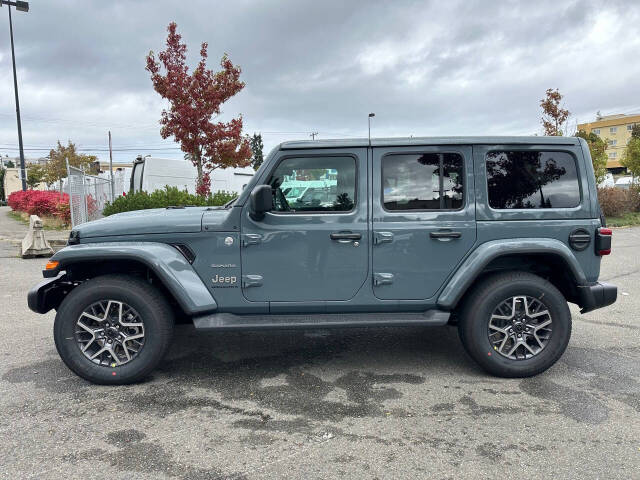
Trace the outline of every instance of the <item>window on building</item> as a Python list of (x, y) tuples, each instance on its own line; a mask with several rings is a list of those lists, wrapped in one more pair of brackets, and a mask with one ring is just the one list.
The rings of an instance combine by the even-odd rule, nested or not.
[(628, 131), (632, 131), (635, 124), (628, 124), (630, 125), (626, 125), (628, 126), (626, 127)]
[(608, 155), (609, 158), (616, 158), (617, 154), (617, 152), (609, 152)]
[(599, 135), (601, 132), (601, 131), (598, 127), (597, 129), (592, 129), (592, 133), (597, 134), (595, 135)]
[(610, 127), (609, 130), (611, 134), (616, 134), (617, 132), (617, 127)]
[(385, 209), (397, 211), (418, 210), (460, 209), (463, 205), (463, 157), (456, 153), (427, 153), (423, 154), (393, 154), (384, 156), (382, 160), (383, 204)]
[(488, 152), (486, 159), (486, 164), (489, 202), (490, 206), (495, 209), (526, 209), (549, 208), (567, 208), (576, 207), (580, 201), (580, 194), (575, 161), (572, 155), (566, 152), (546, 151), (529, 151), (504, 151)]
[(328, 157), (312, 157), (288, 158), (284, 160), (277, 166), (268, 183), (272, 186), (274, 201), (274, 211), (284, 212), (304, 212), (349, 211), (354, 208), (356, 185), (356, 160), (352, 157)]
[(612, 139), (614, 140), (608, 140), (608, 144), (611, 146), (616, 146), (617, 144), (617, 139)]

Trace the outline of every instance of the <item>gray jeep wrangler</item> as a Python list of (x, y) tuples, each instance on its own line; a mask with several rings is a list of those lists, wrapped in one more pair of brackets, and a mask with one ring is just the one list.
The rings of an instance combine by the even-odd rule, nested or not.
[(571, 317), (567, 302), (576, 303), (583, 313), (615, 302), (617, 287), (598, 282), (601, 257), (610, 253), (611, 235), (600, 214), (590, 154), (584, 139), (569, 137), (456, 137), (284, 142), (273, 150), (238, 199), (221, 208), (177, 207), (123, 213), (75, 227), (65, 248), (54, 255), (43, 273), (47, 279), (28, 292), (28, 306), (38, 314), (57, 309), (54, 327), (55, 346), (67, 366), (80, 376), (94, 383), (121, 384), (140, 380), (154, 370), (169, 347), (175, 319), (187, 319), (199, 330), (239, 330), (309, 328), (456, 325), (467, 353), (492, 375), (522, 377), (538, 374), (555, 363), (566, 349), (571, 334)]

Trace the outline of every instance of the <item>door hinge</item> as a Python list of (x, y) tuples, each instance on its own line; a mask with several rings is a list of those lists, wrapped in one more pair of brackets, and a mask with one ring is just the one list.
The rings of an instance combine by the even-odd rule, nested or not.
[(374, 244), (391, 243), (393, 240), (393, 236), (394, 236), (392, 232), (382, 231), (377, 231), (379, 232), (374, 232)]
[(256, 245), (261, 243), (261, 238), (262, 238), (260, 234), (244, 234), (241, 236), (242, 240), (242, 245), (243, 247), (247, 247), (251, 245)]
[(373, 276), (373, 280), (374, 286), (387, 285), (392, 284), (394, 279), (394, 275), (391, 273), (374, 273)]
[(242, 288), (244, 288), (257, 287), (262, 286), (262, 282), (263, 278), (261, 275), (243, 275), (242, 278)]

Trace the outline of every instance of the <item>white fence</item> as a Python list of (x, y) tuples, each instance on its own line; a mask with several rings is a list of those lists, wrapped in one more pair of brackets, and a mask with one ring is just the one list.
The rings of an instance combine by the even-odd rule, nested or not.
[(112, 192), (110, 182), (108, 179), (86, 174), (80, 169), (67, 165), (68, 177), (67, 181), (72, 227), (97, 219), (102, 218), (102, 213), (106, 203), (112, 200)]

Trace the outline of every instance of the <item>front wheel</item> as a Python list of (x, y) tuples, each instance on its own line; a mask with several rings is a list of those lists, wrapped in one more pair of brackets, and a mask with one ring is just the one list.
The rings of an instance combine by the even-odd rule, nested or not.
[(567, 347), (571, 332), (571, 315), (565, 298), (554, 285), (542, 278), (527, 272), (510, 272), (490, 276), (474, 289), (462, 308), (459, 332), (463, 345), (472, 358), (491, 374), (503, 377), (529, 377), (545, 371), (559, 359)]
[(123, 275), (106, 275), (88, 280), (72, 290), (62, 303), (57, 313), (54, 325), (54, 338), (57, 349), (63, 361), (74, 373), (91, 382), (99, 384), (127, 384), (141, 380), (157, 366), (169, 347), (173, 329), (173, 315), (170, 306), (157, 289), (140, 279)]

